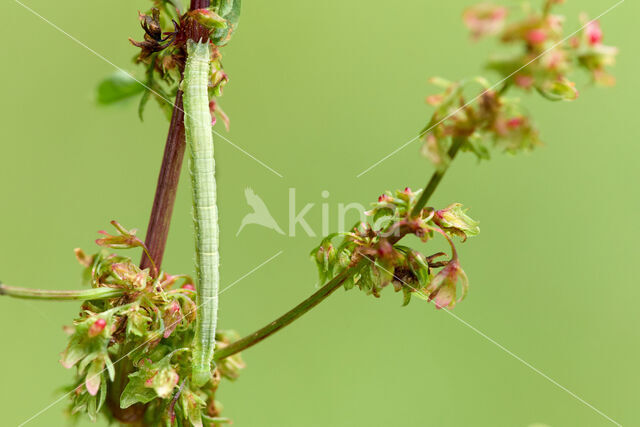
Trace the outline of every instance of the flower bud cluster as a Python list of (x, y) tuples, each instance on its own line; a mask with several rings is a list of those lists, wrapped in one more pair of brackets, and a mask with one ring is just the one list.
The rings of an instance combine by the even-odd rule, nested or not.
[[(505, 97), (501, 93), (490, 88), (489, 83), (484, 79), (479, 77), (469, 80), (451, 82), (441, 78), (434, 78), (430, 80), (433, 84), (442, 88), (443, 92), (427, 97), (427, 102), (435, 108), (429, 123), (422, 132), (424, 142), (422, 153), (438, 168), (445, 168), (449, 162), (448, 152), (455, 138), (460, 138), (465, 141), (460, 150), (473, 152), (479, 159), (489, 159), (491, 146), (510, 153), (530, 150), (541, 144), (537, 131), (527, 113), (521, 109), (517, 100)], [(479, 85), (482, 91), (471, 99), (465, 95), (471, 84)]]
[[(565, 16), (552, 14), (554, 6), (563, 2), (556, 0), (547, 0), (542, 11), (537, 11), (529, 6), (524, 7), (521, 16), (510, 21), (506, 8), (483, 3), (469, 8), (465, 11), (463, 18), (474, 39), (496, 35), (503, 44), (520, 46), (520, 50), (512, 54), (492, 57), (488, 64), (489, 68), (497, 71), (515, 85), (526, 90), (533, 89), (556, 100), (573, 100), (578, 96), (578, 92), (567, 77), (577, 68), (581, 68), (589, 72), (596, 83), (609, 86), (615, 83), (615, 79), (605, 71), (605, 67), (614, 64), (618, 48), (603, 45), (603, 32), (598, 21), (589, 21), (585, 14), (581, 16), (582, 27), (578, 35), (567, 40), (564, 31)], [(556, 82), (563, 82), (559, 92)]]
[[(329, 234), (310, 254), (316, 263), (322, 283), (347, 269), (353, 269), (354, 273), (345, 280), (344, 286), (347, 290), (356, 287), (368, 294), (379, 297), (381, 290), (391, 284), (395, 292), (403, 291), (404, 305), (409, 304), (412, 294), (434, 302), (437, 308), (452, 307), (467, 294), (468, 282), (466, 276), (460, 265), (457, 253), (451, 237), (458, 236), (464, 240), (479, 233), (478, 222), (469, 217), (459, 203), (440, 210), (425, 208), (416, 216), (411, 214), (421, 192), (405, 188), (394, 193), (388, 192), (382, 195), (367, 214), (372, 218), (371, 222), (357, 224), (350, 232)], [(437, 234), (442, 235), (450, 245), (452, 253), (449, 260), (437, 260), (447, 254), (440, 252), (427, 256), (409, 247), (397, 244), (398, 240), (410, 233), (427, 243)], [(456, 299), (457, 283), (461, 283), (461, 297)], [(342, 241), (335, 244), (340, 236)]]
[[(209, 88), (210, 99), (221, 96), (224, 88), (229, 79), (222, 66), (220, 48), (228, 43), (237, 26), (240, 12), (240, 0), (227, 0), (213, 3), (212, 8), (191, 10), (185, 13), (171, 7), (164, 7), (166, 2), (159, 2), (146, 13), (138, 15), (144, 34), (142, 41), (129, 40), (132, 44), (141, 49), (134, 62), (144, 65), (146, 71), (145, 86), (139, 109), (141, 115), (149, 99), (153, 96), (167, 115), (171, 118), (172, 107), (166, 100), (174, 99), (178, 90), (186, 60), (185, 47), (189, 40), (209, 42), (211, 47), (211, 60)], [(213, 102), (211, 111), (214, 124), (219, 117), (228, 129), (229, 123), (228, 117), (217, 103)], [(121, 100), (140, 92), (138, 82), (135, 82), (134, 89), (126, 93), (118, 93), (113, 99)], [(104, 82), (110, 82), (112, 88), (116, 81), (113, 76)], [(120, 90), (125, 92), (125, 86)]]
[[(197, 313), (193, 280), (187, 275), (171, 275), (161, 271), (154, 279), (148, 269), (141, 270), (131, 259), (104, 251), (90, 256), (77, 248), (76, 256), (85, 269), (85, 280), (94, 288), (105, 287), (120, 288), (126, 292), (120, 297), (107, 300), (84, 301), (80, 315), (69, 330), (71, 335), (68, 345), (62, 354), (61, 363), (66, 368), (77, 367), (76, 380), (73, 387), (71, 410), (73, 414), (87, 413), (94, 420), (104, 407), (108, 385), (115, 377), (114, 362), (122, 356), (124, 349), (133, 367), (119, 403), (123, 409), (137, 403), (164, 406), (167, 410), (147, 412), (150, 416), (159, 417), (151, 425), (167, 425), (178, 420), (182, 425), (206, 421), (207, 417), (218, 417), (220, 409), (214, 398), (215, 391), (222, 378), (234, 381), (244, 365), (239, 355), (233, 355), (219, 362), (207, 384), (199, 388), (191, 385), (191, 345), (195, 331), (195, 321)], [(142, 243), (135, 235), (135, 230), (128, 230), (114, 222), (118, 232), (115, 236), (102, 231), (103, 237), (96, 242), (101, 246), (120, 248), (140, 247)], [(237, 336), (232, 331), (217, 331), (215, 344), (219, 348), (229, 345)]]
[[(530, 117), (519, 104), (518, 100), (504, 96), (508, 88), (516, 87), (528, 92), (534, 90), (547, 99), (554, 101), (571, 101), (577, 99), (579, 92), (569, 77), (576, 69), (583, 69), (590, 73), (594, 82), (603, 85), (612, 85), (616, 80), (606, 71), (606, 67), (614, 64), (618, 49), (603, 44), (603, 33), (598, 21), (589, 21), (585, 15), (581, 17), (583, 25), (577, 36), (567, 39), (563, 30), (564, 17), (552, 13), (553, 7), (563, 1), (555, 0), (546, 0), (542, 11), (537, 11), (527, 6), (519, 19), (510, 20), (507, 8), (482, 2), (465, 10), (463, 20), (475, 41), (486, 36), (497, 36), (503, 44), (519, 48), (506, 55), (492, 56), (486, 68), (498, 72), (502, 78), (499, 85), (492, 85), (482, 77), (454, 82), (439, 78), (430, 79), (432, 83), (442, 88), (443, 92), (428, 96), (426, 102), (436, 108), (429, 122), (420, 134), (424, 141), (422, 152), (438, 169), (446, 168), (450, 159), (448, 154), (456, 138), (462, 141), (461, 150), (473, 152), (479, 159), (488, 159), (491, 147), (511, 153), (530, 150), (541, 144), (538, 130), (534, 127)], [(468, 86), (475, 82), (481, 86), (481, 93), (469, 93)]]

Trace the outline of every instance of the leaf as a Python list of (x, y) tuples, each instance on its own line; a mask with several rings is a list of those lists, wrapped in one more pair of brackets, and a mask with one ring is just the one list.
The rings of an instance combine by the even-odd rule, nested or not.
[(100, 387), (102, 379), (102, 371), (104, 367), (104, 361), (100, 359), (95, 359), (91, 364), (88, 370), (87, 375), (85, 381), (85, 385), (88, 391), (92, 396), (96, 395)]
[(108, 356), (105, 356), (104, 360), (105, 360), (106, 365), (108, 374), (111, 381), (113, 381), (115, 377), (115, 371), (114, 364), (113, 364)]
[(96, 240), (96, 244), (100, 246), (118, 249), (127, 249), (139, 247), (144, 247), (144, 244), (141, 239), (136, 236), (137, 229), (128, 230), (123, 227), (116, 221), (111, 221), (111, 223), (116, 229), (118, 233), (117, 235), (111, 235), (102, 230), (97, 233), (107, 236)]
[(100, 391), (97, 402), (97, 406), (96, 411), (99, 411), (104, 403), (106, 399), (107, 390), (107, 386), (100, 388)]
[(405, 287), (402, 288), (403, 292), (403, 302), (402, 307), (407, 306), (410, 302), (412, 293), (410, 288), (409, 288), (405, 286)]
[(430, 278), (430, 269), (427, 261), (424, 256), (420, 253), (416, 251), (411, 250), (409, 260), (409, 266), (412, 272), (416, 277), (421, 288), (425, 287), (429, 284)]
[(218, 28), (212, 32), (211, 39), (216, 46), (223, 46), (227, 44), (236, 30), (237, 28), (241, 10), (241, 0), (214, 0), (212, 5), (215, 12), (227, 21), (227, 24), (226, 28)]
[(127, 408), (136, 403), (147, 403), (157, 397), (156, 392), (151, 388), (145, 386), (145, 378), (142, 377), (142, 372), (139, 371), (129, 375), (129, 381), (122, 394), (120, 400), (120, 407), (123, 409)]
[(541, 87), (536, 88), (539, 93), (544, 97), (552, 101), (572, 101), (578, 98), (579, 93), (574, 83), (565, 78), (552, 81), (547, 83)]
[(151, 93), (149, 90), (145, 90), (140, 100), (138, 107), (138, 114), (141, 121), (144, 121), (143, 116), (144, 110), (150, 98)]
[(221, 28), (226, 28), (227, 24), (226, 20), (213, 11), (208, 9), (196, 9), (189, 13), (191, 15), (195, 18), (197, 22), (204, 26), (208, 29)]
[(479, 223), (466, 214), (467, 209), (463, 209), (461, 203), (453, 203), (444, 209), (436, 211), (434, 221), (446, 231), (452, 232), (457, 235), (456, 230), (460, 231), (463, 237), (469, 237), (476, 236), (480, 233)]
[(383, 229), (390, 225), (392, 219), (394, 215), (394, 210), (388, 207), (384, 207), (382, 208), (376, 209), (373, 218), (373, 228), (377, 230)]
[(63, 353), (60, 362), (65, 369), (69, 369), (72, 367), (86, 355), (86, 350), (83, 345), (71, 343)]
[(194, 427), (203, 427), (202, 418), (202, 409), (205, 407), (206, 403), (203, 399), (194, 392), (189, 389), (184, 389), (180, 397), (181, 401), (181, 405), (184, 412), (186, 416)]
[(129, 74), (119, 69), (118, 71), (101, 81), (97, 88), (97, 102), (102, 105), (107, 105), (122, 101), (132, 97), (140, 93), (144, 90), (144, 86)]

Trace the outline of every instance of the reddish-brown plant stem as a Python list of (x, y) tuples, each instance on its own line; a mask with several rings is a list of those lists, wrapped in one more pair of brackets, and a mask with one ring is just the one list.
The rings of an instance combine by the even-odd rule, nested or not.
[(210, 4), (210, 0), (191, 0), (190, 7), (191, 10), (206, 8), (208, 8)]
[[(145, 243), (149, 251), (151, 257), (155, 262), (158, 269), (161, 267), (169, 230), (185, 149), (184, 113), (182, 103), (182, 92), (178, 91), (175, 99), (172, 117), (168, 134), (157, 184), (156, 191), (146, 235)], [(151, 268), (151, 261), (147, 255), (143, 254), (141, 268)]]

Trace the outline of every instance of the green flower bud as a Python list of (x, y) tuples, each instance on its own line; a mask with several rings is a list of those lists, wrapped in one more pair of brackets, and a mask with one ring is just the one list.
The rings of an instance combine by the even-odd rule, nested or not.
[(565, 78), (551, 81), (546, 83), (540, 90), (541, 94), (548, 99), (556, 101), (572, 101), (578, 98), (579, 94), (578, 90), (575, 87), (575, 83), (572, 82)]
[(189, 13), (196, 19), (196, 21), (209, 29), (220, 28), (227, 28), (227, 23), (225, 19), (221, 17), (216, 13), (209, 9), (198, 9)]
[(479, 234), (480, 230), (479, 226), (479, 222), (474, 220), (466, 214), (466, 210), (462, 209), (462, 204), (458, 203), (454, 203), (444, 209), (436, 211), (433, 219), (435, 223), (447, 231), (453, 232), (456, 234), (463, 233), (465, 237), (475, 236)]
[(319, 273), (320, 281), (323, 282), (332, 275), (337, 259), (337, 252), (330, 240), (337, 235), (335, 233), (328, 236), (322, 241), (320, 245), (311, 251), (310, 255), (316, 263)]
[(160, 397), (165, 399), (171, 396), (173, 390), (179, 381), (179, 374), (172, 368), (160, 369), (155, 376), (151, 379), (147, 381), (147, 385), (151, 386), (157, 394)]

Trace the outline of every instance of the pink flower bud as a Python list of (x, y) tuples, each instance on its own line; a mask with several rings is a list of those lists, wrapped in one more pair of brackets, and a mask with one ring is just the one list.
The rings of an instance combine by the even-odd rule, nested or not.
[(484, 36), (496, 34), (503, 28), (504, 22), (507, 15), (507, 9), (489, 4), (483, 3), (471, 7), (465, 10), (463, 17), (464, 22), (471, 32), (473, 38), (477, 39)]
[(189, 283), (187, 283), (182, 286), (182, 289), (194, 291), (196, 290), (193, 284)]
[(589, 24), (586, 29), (586, 33), (589, 44), (593, 45), (597, 45), (601, 43), (603, 39), (603, 33), (601, 29), (600, 25), (598, 21), (594, 21)]
[(514, 77), (514, 81), (517, 86), (522, 88), (527, 89), (531, 88), (535, 82), (533, 77), (528, 75), (519, 74)]
[(412, 193), (412, 191), (410, 187), (405, 187), (404, 192), (406, 194), (411, 195)]
[(444, 100), (444, 96), (440, 94), (436, 94), (438, 95), (431, 95), (426, 97), (426, 101), (429, 105), (436, 106), (440, 104)]
[(163, 336), (164, 338), (168, 338), (176, 328), (182, 320), (182, 316), (181, 312), (180, 305), (177, 301), (174, 301), (166, 307), (163, 315), (163, 319), (165, 326), (165, 330)]
[(546, 33), (543, 30), (539, 29), (536, 29), (529, 31), (526, 37), (528, 42), (534, 45), (537, 45), (542, 43), (546, 41), (547, 37)]
[(106, 320), (102, 318), (98, 318), (89, 328), (88, 332), (88, 336), (91, 337), (95, 337), (101, 333), (105, 328), (106, 324)]
[(507, 121), (507, 127), (511, 129), (515, 129), (521, 127), (524, 122), (524, 121), (523, 117), (514, 117)]
[[(453, 259), (431, 280), (431, 282), (425, 290), (429, 295), (428, 300), (433, 301), (438, 309), (446, 307), (451, 308), (465, 297), (468, 290), (468, 280), (457, 259)], [(460, 298), (456, 301), (456, 286), (458, 281), (460, 281), (462, 294)]]

